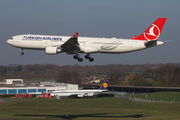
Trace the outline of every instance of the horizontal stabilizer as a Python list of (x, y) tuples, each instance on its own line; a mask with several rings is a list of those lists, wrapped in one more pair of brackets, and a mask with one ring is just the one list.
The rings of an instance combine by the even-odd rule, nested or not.
[(149, 41), (148, 41), (143, 44), (148, 48), (148, 47), (152, 47), (160, 45), (164, 44), (163, 43), (162, 41), (153, 40)]
[(150, 40), (152, 41), (148, 41), (144, 43), (146, 47), (152, 47), (157, 45), (157, 41), (155, 40)]

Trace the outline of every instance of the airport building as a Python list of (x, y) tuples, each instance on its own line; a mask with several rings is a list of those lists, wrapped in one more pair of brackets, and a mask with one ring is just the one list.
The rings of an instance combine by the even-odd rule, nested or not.
[(18, 86), (14, 85), (17, 83), (18, 84), (22, 84), (23, 82), (23, 80), (21, 79), (15, 79), (7, 80), (6, 78), (6, 82), (4, 79), (3, 83), (6, 84), (12, 84), (12, 86), (4, 87), (0, 87), (0, 92), (1, 96), (3, 94), (37, 94), (50, 93), (50, 92), (58, 90), (58, 91), (73, 90), (78, 90), (78, 85), (76, 84), (58, 83), (56, 82), (39, 82), (41, 83), (37, 86), (33, 86), (35, 87), (25, 85), (23, 86)]
[(48, 93), (52, 91), (59, 90), (64, 90), (67, 88), (63, 87), (0, 87), (0, 94), (39, 94)]
[(23, 79), (4, 79), (2, 83), (1, 81), (0, 84), (23, 84)]

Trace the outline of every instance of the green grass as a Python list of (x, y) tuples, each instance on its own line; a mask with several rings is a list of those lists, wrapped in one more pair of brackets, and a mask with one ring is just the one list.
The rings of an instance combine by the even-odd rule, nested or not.
[(135, 95), (136, 98), (145, 99), (157, 101), (162, 101), (160, 100), (165, 101), (175, 101), (173, 100), (178, 101), (180, 102), (180, 92), (154, 92), (156, 93), (152, 93), (140, 95)]
[(0, 103), (0, 119), (66, 119), (85, 120), (83, 119), (90, 120), (108, 120), (131, 119), (150, 119), (148, 120), (155, 119), (179, 119), (180, 117), (180, 103), (147, 103), (133, 102), (112, 97), (103, 97), (99, 98), (93, 98), (71, 99), (62, 99), (58, 100), (54, 99), (42, 99), (38, 98), (38, 99), (34, 98), (28, 99), (10, 99), (11, 103)]

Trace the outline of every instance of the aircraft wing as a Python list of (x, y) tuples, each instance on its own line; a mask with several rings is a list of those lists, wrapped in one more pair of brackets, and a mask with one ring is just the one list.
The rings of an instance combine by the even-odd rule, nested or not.
[(77, 53), (81, 50), (80, 49), (78, 41), (78, 33), (76, 33), (62, 45), (61, 46), (62, 50), (68, 54), (72, 54)]

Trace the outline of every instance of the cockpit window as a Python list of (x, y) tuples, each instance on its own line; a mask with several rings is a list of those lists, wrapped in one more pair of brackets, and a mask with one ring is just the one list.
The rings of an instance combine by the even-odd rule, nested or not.
[(9, 38), (12, 40), (13, 40), (13, 38)]

